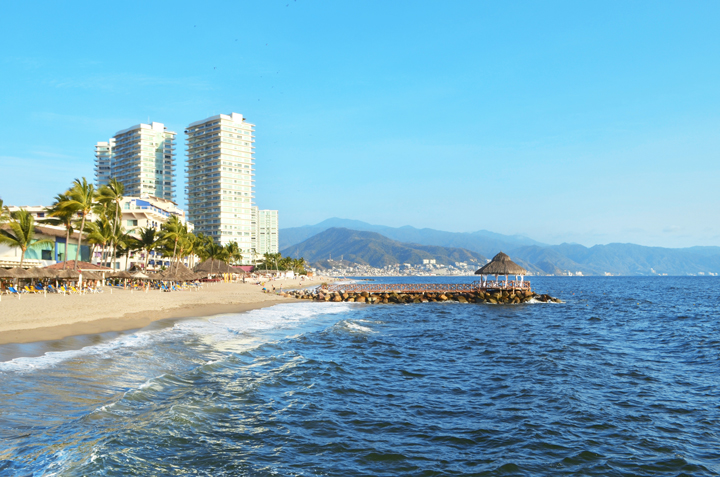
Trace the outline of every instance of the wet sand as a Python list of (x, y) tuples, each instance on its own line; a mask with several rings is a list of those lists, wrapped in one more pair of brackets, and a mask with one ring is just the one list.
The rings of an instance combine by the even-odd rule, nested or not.
[[(262, 286), (246, 283), (208, 284), (196, 291), (161, 292), (156, 290), (146, 292), (125, 290), (105, 287), (104, 293), (66, 296), (53, 294), (43, 295), (24, 295), (20, 298), (4, 295), (0, 304), (0, 344), (15, 343), (26, 343), (58, 339), (78, 335), (130, 330), (144, 327), (155, 321), (173, 318), (184, 318), (242, 312), (278, 304), (298, 301), (269, 293), (262, 293)], [(317, 278), (312, 280), (280, 280), (266, 283), (266, 288), (296, 288), (318, 285), (323, 282), (329, 282), (328, 278)]]

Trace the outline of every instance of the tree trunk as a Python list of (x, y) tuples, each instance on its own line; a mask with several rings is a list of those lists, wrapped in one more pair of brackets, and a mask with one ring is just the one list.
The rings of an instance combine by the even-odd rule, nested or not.
[[(114, 262), (115, 256), (116, 258), (117, 246), (117, 236), (115, 233), (111, 241), (111, 254), (110, 259)], [(114, 263), (112, 269), (113, 268), (114, 270)]]
[(146, 248), (146, 256), (145, 261), (144, 272), (147, 273), (147, 270), (149, 259), (150, 250), (147, 250)]
[(80, 255), (81, 244), (82, 240), (82, 235), (86, 218), (86, 214), (83, 214), (83, 216), (80, 230), (79, 231), (78, 242), (75, 261), (74, 268), (75, 271), (77, 271), (77, 267), (78, 259)]
[(106, 242), (102, 244), (101, 257), (101, 264), (104, 266), (106, 266), (107, 253), (107, 242)]
[[(176, 238), (174, 244), (173, 259), (175, 259), (176, 255), (177, 246), (178, 238)], [(171, 266), (172, 268), (172, 264), (171, 262)]]
[(177, 274), (177, 272), (181, 258), (182, 258), (184, 250), (184, 248), (181, 248), (180, 252), (177, 257), (175, 261), (175, 271)]
[(113, 259), (114, 259), (116, 251), (117, 242), (118, 228), (118, 220), (119, 204), (116, 203), (115, 220), (113, 226), (113, 230), (112, 251), (112, 255)]
[(66, 237), (65, 248), (64, 259), (63, 270), (67, 269), (66, 268), (68, 255), (69, 248), (70, 230), (70, 226), (66, 227)]
[(22, 248), (21, 246), (21, 258), (19, 267), (22, 267), (24, 259), (25, 251), (26, 253), (26, 248)]

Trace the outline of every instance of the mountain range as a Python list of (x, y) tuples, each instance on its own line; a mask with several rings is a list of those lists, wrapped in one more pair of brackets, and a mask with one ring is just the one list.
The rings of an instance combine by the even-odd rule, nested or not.
[(339, 260), (381, 268), (385, 266), (403, 263), (420, 264), (426, 259), (435, 259), (436, 263), (445, 265), (457, 262), (469, 262), (478, 265), (486, 263), (486, 259), (483, 255), (461, 248), (402, 243), (374, 232), (352, 230), (345, 228), (329, 228), (281, 252), (285, 256), (300, 256), (311, 263), (322, 261), (331, 258)]
[[(315, 225), (282, 229), (278, 232), (283, 255), (301, 256), (310, 261), (327, 259), (330, 253), (335, 257), (380, 267), (392, 263), (421, 263), (421, 258), (434, 258), (440, 263), (477, 260), (481, 257), (491, 257), (500, 251), (508, 253), (514, 261), (535, 274), (561, 274), (581, 272), (585, 275), (653, 275), (657, 274), (682, 275), (720, 272), (720, 247), (693, 247), (677, 249), (617, 243), (590, 247), (574, 244), (547, 245), (522, 235), (505, 235), (483, 230), (470, 233), (454, 233), (425, 228), (378, 226), (355, 220), (332, 218)], [(336, 230), (329, 234), (323, 233), (331, 229), (345, 229), (344, 233)], [(361, 232), (375, 233), (370, 236)]]
[(546, 245), (521, 235), (505, 235), (483, 230), (470, 233), (455, 233), (426, 228), (420, 229), (411, 226), (393, 227), (374, 225), (356, 220), (332, 218), (315, 225), (281, 229), (279, 233), (279, 246), (281, 250), (286, 249), (330, 228), (344, 228), (352, 230), (375, 232), (396, 241), (416, 244), (463, 248), (488, 256), (492, 256), (501, 250), (507, 250), (521, 246)]

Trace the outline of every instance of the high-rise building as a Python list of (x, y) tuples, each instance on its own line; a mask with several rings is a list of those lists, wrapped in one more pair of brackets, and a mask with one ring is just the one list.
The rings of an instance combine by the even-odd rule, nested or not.
[(100, 142), (96, 144), (96, 185), (101, 186), (113, 178), (123, 183), (126, 196), (143, 197), (156, 197), (168, 200), (174, 200), (174, 182), (175, 132), (170, 131), (161, 123), (154, 122), (150, 124), (140, 124), (118, 132), (109, 142)]
[(244, 256), (244, 263), (251, 263), (250, 254), (252, 250), (252, 211), (254, 195), (254, 125), (247, 122), (241, 114), (232, 113), (228, 115), (222, 114), (191, 123), (186, 130), (187, 138), (187, 185), (188, 219), (195, 224), (195, 233), (202, 233), (213, 238), (215, 242), (224, 245), (233, 241), (237, 242)]
[(112, 178), (112, 153), (115, 141), (111, 138), (108, 142), (98, 142), (95, 147), (95, 155), (96, 159), (95, 170), (95, 178), (96, 188), (107, 184)]
[(278, 253), (279, 249), (278, 238), (278, 210), (260, 210), (254, 206), (253, 216), (255, 229), (253, 247), (259, 257), (267, 253)]

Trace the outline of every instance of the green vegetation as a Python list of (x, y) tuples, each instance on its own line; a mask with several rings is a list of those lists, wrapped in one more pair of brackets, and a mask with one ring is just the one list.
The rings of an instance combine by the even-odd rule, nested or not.
[(12, 248), (19, 248), (21, 251), (20, 267), (23, 263), (25, 254), (28, 248), (35, 248), (54, 244), (51, 240), (44, 239), (40, 240), (35, 240), (35, 221), (33, 216), (25, 210), (22, 209), (9, 214), (9, 230), (5, 229), (0, 230), (0, 243), (7, 245)]
[(306, 274), (305, 268), (306, 262), (303, 258), (294, 259), (290, 257), (282, 257), (281, 253), (270, 254), (269, 252), (263, 255), (263, 265), (262, 269), (266, 271), (270, 271), (274, 269), (276, 272), (283, 271), (292, 271), (296, 274)]

